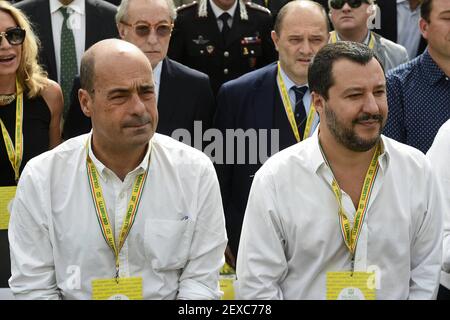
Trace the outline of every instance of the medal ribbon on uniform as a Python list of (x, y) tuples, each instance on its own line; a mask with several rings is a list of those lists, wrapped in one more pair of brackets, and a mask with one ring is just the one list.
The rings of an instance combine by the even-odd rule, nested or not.
[(10, 136), (2, 120), (0, 119), (2, 134), (5, 145), (9, 160), (11, 164), (15, 174), (15, 179), (17, 183), (19, 179), (20, 172), (19, 172), (23, 156), (23, 134), (22, 130), (23, 122), (23, 92), (21, 86), (16, 78), (16, 110), (15, 133), (15, 145), (13, 144)]
[[(373, 50), (373, 49), (375, 45), (375, 37), (373, 33), (374, 32), (370, 32), (370, 38), (369, 42), (368, 47)], [(330, 35), (330, 39), (331, 43), (335, 43), (339, 40), (337, 40), (337, 35), (336, 31), (331, 31)]]
[[(357, 244), (365, 217), (372, 190), (379, 168), (378, 158), (380, 154), (380, 144), (378, 144), (371, 161), (365, 177), (355, 217), (353, 228), (350, 227), (350, 224), (342, 204), (342, 197), (341, 190), (334, 176), (333, 175), (332, 188), (339, 206), (339, 211), (338, 211), (342, 236), (345, 243), (350, 252), (354, 256)], [(320, 149), (327, 165), (331, 168), (327, 161), (322, 149)]]
[[(146, 179), (148, 175), (148, 166), (146, 171), (140, 174), (136, 177), (133, 185), (131, 197), (128, 204), (126, 214), (119, 236), (119, 243), (116, 245), (113, 232), (107, 211), (105, 201), (99, 179), (99, 174), (89, 155), (87, 142), (86, 146), (87, 152), (87, 159), (86, 163), (89, 183), (92, 196), (97, 217), (102, 234), (105, 240), (115, 255), (116, 273), (116, 280), (119, 276), (119, 254), (134, 223), (140, 202)], [(151, 142), (149, 147), (151, 150)]]
[(299, 133), (292, 107), (287, 90), (281, 75), (281, 69), (280, 62), (278, 62), (278, 67), (277, 78), (281, 91), (283, 104), (285, 108), (289, 121), (297, 142), (299, 142), (309, 137), (311, 130), (312, 125), (316, 111), (313, 103), (311, 99), (310, 109), (308, 115), (304, 133), (302, 140), (300, 137), (300, 133)]

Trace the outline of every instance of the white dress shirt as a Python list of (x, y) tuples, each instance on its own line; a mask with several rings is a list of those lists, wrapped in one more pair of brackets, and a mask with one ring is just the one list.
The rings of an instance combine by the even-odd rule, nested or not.
[[(78, 73), (81, 61), (81, 58), (85, 50), (86, 26), (85, 0), (75, 0), (67, 6), (69, 11), (72, 10), (69, 24), (72, 28), (74, 36), (77, 59)], [(60, 71), (61, 59), (60, 55), (61, 47), (61, 31), (63, 20), (63, 16), (59, 9), (64, 6), (57, 0), (49, 0), (50, 7), (51, 19), (53, 39), (58, 80), (60, 83)]]
[(155, 91), (156, 101), (158, 101), (160, 84), (161, 78), (161, 74), (163, 61), (162, 59), (153, 70), (153, 77), (155, 85)]
[(450, 159), (450, 120), (444, 123), (438, 132), (431, 147), (427, 152), (427, 156), (430, 160), (432, 167), (438, 178), (441, 192), (441, 196), (444, 201), (444, 229), (443, 252), (441, 278), (440, 283), (448, 289), (450, 289), (450, 165), (449, 167)]
[[(288, 91), (290, 101), (293, 108), (295, 107), (296, 103), (295, 91), (294, 91), (293, 87), (297, 86), (288, 76), (280, 65), (281, 76)], [(303, 97), (303, 104), (305, 108), (306, 115), (308, 116), (311, 108), (311, 95), (310, 91), (308, 87), (308, 89)], [(310, 137), (314, 132), (319, 123), (319, 116), (316, 111), (312, 124), (310, 133)], [(277, 85), (280, 93), (280, 97), (282, 96), (282, 92), (279, 84), (277, 80)], [(294, 112), (296, 110), (291, 110)], [(303, 85), (308, 86), (307, 84)]]
[[(97, 159), (89, 146), (89, 154), (99, 173), (108, 213), (117, 242), (135, 177), (146, 169), (150, 158), (149, 171), (134, 224), (120, 253), (120, 277), (143, 277), (143, 299), (216, 299), (220, 297), (218, 281), (219, 271), (223, 264), (227, 239), (218, 181), (211, 160), (202, 153), (166, 136), (155, 134), (152, 140), (151, 155), (147, 154), (139, 166), (125, 177), (123, 182)], [(92, 137), (90, 133), (69, 140), (56, 148), (29, 161), (23, 171), (17, 191), (10, 222), (9, 237), (11, 251), (12, 275), (8, 283), (17, 299), (91, 299), (92, 279), (111, 278), (115, 275), (115, 259), (112, 251), (102, 236), (93, 203), (86, 170), (86, 141)]]
[(236, 0), (235, 2), (230, 9), (226, 10), (226, 11), (217, 6), (212, 0), (209, 0), (212, 10), (214, 14), (215, 15), (219, 30), (222, 31), (223, 23), (223, 22), (219, 17), (225, 12), (226, 12), (231, 16), (228, 20), (228, 25), (231, 29), (232, 25), (233, 19), (237, 6), (237, 4), (239, 0)]
[(412, 58), (416, 57), (421, 37), (419, 26), (420, 10), (420, 5), (413, 11), (411, 11), (409, 1), (407, 0), (397, 0), (397, 43), (403, 46), (407, 49), (408, 56)]
[[(325, 163), (319, 147), (317, 129), (313, 136), (272, 156), (256, 174), (250, 193), (242, 230), (237, 264), (238, 296), (244, 299), (326, 299), (326, 272), (352, 270), (351, 254), (344, 243), (339, 224), (337, 201), (331, 187), (332, 172)], [(440, 274), (442, 230), (442, 209), (434, 176), (427, 160), (421, 152), (383, 136), (384, 151), (379, 158), (380, 167), (373, 189), (356, 251), (354, 271), (375, 271), (380, 282), (376, 292), (377, 299), (431, 299), (436, 297)], [(343, 206), (352, 224), (356, 210), (349, 195), (342, 191)]]

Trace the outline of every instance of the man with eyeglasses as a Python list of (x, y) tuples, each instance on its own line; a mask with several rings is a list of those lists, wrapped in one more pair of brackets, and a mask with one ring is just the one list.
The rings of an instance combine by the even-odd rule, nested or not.
[(370, 48), (375, 51), (383, 64), (386, 71), (408, 61), (408, 55), (405, 48), (389, 40), (382, 37), (369, 29), (368, 25), (370, 17), (374, 14), (376, 7), (373, 0), (329, 0), (329, 17), (336, 31), (331, 31), (330, 42), (336, 42), (341, 40), (346, 41), (352, 41), (366, 44)]
[[(186, 130), (190, 135), (191, 139), (183, 142), (194, 146), (195, 125), (199, 126), (197, 131), (201, 133), (211, 127), (215, 108), (215, 103), (208, 76), (198, 71), (194, 70), (168, 58), (167, 53), (173, 25), (176, 15), (175, 9), (171, 0), (123, 0), (120, 5), (116, 17), (117, 26), (121, 38), (139, 47), (145, 54), (152, 65), (160, 121), (156, 132), (170, 136), (178, 129)], [(63, 137), (67, 139), (88, 132), (91, 128), (91, 121), (81, 112), (78, 99), (79, 79), (75, 79), (67, 121), (64, 126)]]
[(69, 98), (74, 78), (79, 72), (81, 57), (85, 50), (98, 41), (104, 39), (117, 37), (117, 30), (114, 24), (114, 16), (117, 10), (116, 6), (101, 0), (27, 0), (16, 3), (15, 6), (23, 11), (29, 18), (32, 23), (41, 42), (40, 60), (48, 74), (49, 78), (61, 84), (65, 100), (63, 117), (66, 118), (69, 105)]
[(253, 3), (240, 0), (201, 0), (197, 2), (179, 7), (177, 11), (177, 17), (169, 49), (169, 57), (179, 62), (209, 75), (214, 95), (218, 90), (223, 83), (264, 66), (276, 60), (276, 53), (270, 35), (273, 21), (269, 10)]

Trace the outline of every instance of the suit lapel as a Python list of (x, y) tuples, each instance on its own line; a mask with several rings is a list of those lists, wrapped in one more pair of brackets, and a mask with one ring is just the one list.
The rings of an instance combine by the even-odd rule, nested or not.
[(41, 26), (39, 34), (39, 37), (44, 45), (41, 51), (45, 57), (44, 64), (46, 64), (48, 69), (49, 77), (57, 81), (57, 71), (54, 45), (51, 18), (49, 1), (44, 0), (39, 3), (36, 7), (36, 17), (39, 17), (39, 23)]
[(97, 3), (92, 0), (86, 0), (85, 10), (86, 14), (86, 25), (85, 46), (85, 50), (86, 50), (95, 43), (99, 40), (96, 36), (102, 32), (89, 32), (89, 30), (93, 30), (103, 27), (97, 23), (102, 20), (98, 17), (97, 7), (96, 9)]
[(243, 30), (242, 28), (242, 24), (246, 22), (245, 21), (241, 21), (240, 14), (240, 2), (239, 0), (234, 14), (232, 26), (226, 38), (225, 45), (227, 47), (229, 47), (231, 43), (232, 43), (241, 36)]
[(173, 81), (174, 77), (172, 64), (168, 58), (163, 59), (161, 72), (159, 88), (158, 103), (158, 108), (159, 118), (166, 122), (170, 122), (175, 112), (177, 107), (175, 99), (172, 98), (176, 96), (170, 92), (170, 88), (173, 88)]
[(222, 48), (224, 47), (224, 44), (222, 40), (222, 35), (217, 23), (217, 18), (216, 18), (209, 2), (208, 0), (207, 7), (207, 17), (201, 19), (204, 19), (207, 26), (205, 29), (209, 35), (210, 39), (208, 40), (215, 39), (220, 39), (220, 41), (217, 41), (216, 45)]
[(253, 96), (254, 98), (252, 105), (252, 114), (254, 118), (254, 123), (256, 123), (256, 129), (266, 129), (270, 130), (273, 126), (273, 113), (275, 102), (275, 92), (278, 88), (276, 84), (277, 64), (275, 63), (270, 66), (270, 67), (264, 77), (261, 81), (259, 86), (255, 88), (255, 91)]

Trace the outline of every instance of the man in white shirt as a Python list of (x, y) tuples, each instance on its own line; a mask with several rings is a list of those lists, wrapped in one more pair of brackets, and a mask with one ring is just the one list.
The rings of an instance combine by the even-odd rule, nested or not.
[(365, 44), (375, 51), (379, 57), (384, 67), (387, 71), (395, 67), (408, 61), (408, 55), (406, 49), (402, 46), (382, 37), (374, 32), (369, 30), (368, 23), (376, 9), (374, 0), (357, 0), (353, 1), (343, 0), (328, 0), (329, 10), (329, 17), (335, 29), (331, 34), (330, 41), (334, 42), (342, 40), (359, 42)]
[(178, 299), (216, 299), (220, 297), (218, 278), (227, 241), (218, 182), (211, 161), (202, 153), (170, 138), (154, 133), (158, 120), (151, 64), (141, 50), (126, 41), (111, 39), (98, 42), (86, 52), (81, 63), (81, 89), (79, 95), (83, 112), (92, 119), (93, 129), (91, 133), (72, 139), (29, 163), (22, 174), (13, 208), (9, 232), (12, 266), (12, 274), (9, 283), (16, 298), (33, 299), (105, 299), (109, 298)]
[(442, 268), (441, 273), (440, 284), (441, 284), (438, 295), (438, 299), (450, 300), (450, 191), (450, 169), (449, 165), (450, 161), (450, 120), (448, 120), (439, 130), (430, 149), (427, 151), (427, 156), (430, 160), (432, 167), (438, 178), (442, 197), (444, 201), (444, 229), (443, 252)]
[(242, 231), (237, 264), (238, 294), (243, 299), (431, 299), (436, 297), (440, 274), (442, 230), (442, 209), (435, 179), (428, 160), (417, 150), (380, 135), (388, 112), (384, 71), (379, 61), (365, 45), (351, 42), (339, 42), (326, 46), (317, 53), (308, 73), (308, 80), (314, 104), (321, 118), (319, 128), (312, 137), (271, 157), (256, 174), (250, 194)]

